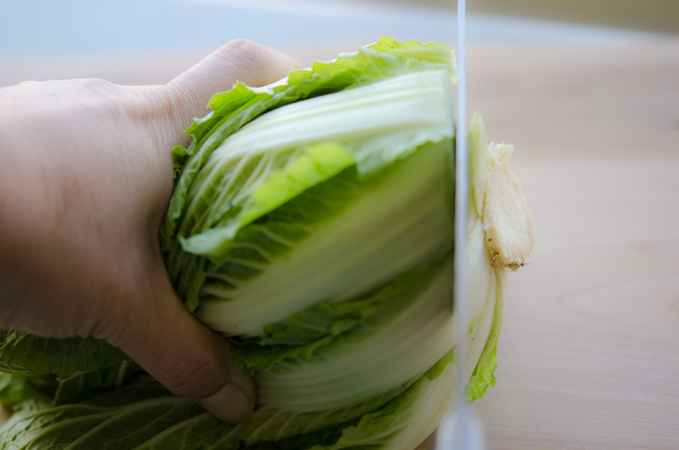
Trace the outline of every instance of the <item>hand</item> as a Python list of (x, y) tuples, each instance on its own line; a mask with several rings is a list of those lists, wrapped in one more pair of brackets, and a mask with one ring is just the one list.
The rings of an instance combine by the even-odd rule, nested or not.
[(175, 394), (190, 397), (225, 422), (240, 423), (248, 419), (254, 408), (255, 388), (252, 380), (233, 367), (234, 346), (206, 328), (187, 312), (171, 286), (159, 249), (158, 230), (171, 194), (173, 169), (170, 154), (172, 146), (188, 143), (183, 131), (194, 117), (206, 114), (205, 106), (212, 94), (229, 89), (237, 80), (256, 87), (280, 79), (299, 65), (287, 56), (242, 39), (226, 45), (165, 86), (122, 86), (99, 80), (29, 82), (0, 90), (0, 327), (22, 330), (49, 337), (91, 336), (105, 340), (122, 349)]

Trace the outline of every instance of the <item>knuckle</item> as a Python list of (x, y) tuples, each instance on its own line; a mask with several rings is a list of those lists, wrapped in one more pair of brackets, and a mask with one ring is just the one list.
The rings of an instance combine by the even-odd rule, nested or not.
[(104, 79), (96, 78), (85, 78), (81, 79), (74, 80), (74, 82), (79, 84), (84, 87), (94, 88), (101, 89), (106, 89), (111, 87), (115, 84)]
[(246, 39), (237, 39), (227, 43), (217, 50), (217, 55), (230, 63), (235, 63), (247, 67), (257, 67), (262, 59), (262, 55), (264, 52), (264, 47), (256, 42)]
[(27, 80), (21, 82), (16, 85), (17, 88), (32, 88), (37, 86), (44, 82), (42, 82), (35, 80)]
[(80, 79), (68, 80), (62, 82), (63, 83), (63, 88), (71, 92), (81, 92), (89, 94), (96, 94), (99, 101), (100, 100), (107, 100), (119, 93), (118, 85), (110, 81), (98, 78), (84, 78)]
[(240, 39), (235, 39), (225, 44), (222, 48), (241, 51), (245, 53), (251, 54), (255, 54), (261, 51), (264, 47), (260, 44), (252, 40), (243, 38), (238, 38)]
[(129, 102), (128, 115), (134, 120), (143, 123), (149, 123), (159, 118), (172, 114), (177, 107), (177, 101), (171, 92), (172, 88), (168, 86), (160, 85), (147, 85), (145, 86), (137, 86), (126, 88), (127, 97)]

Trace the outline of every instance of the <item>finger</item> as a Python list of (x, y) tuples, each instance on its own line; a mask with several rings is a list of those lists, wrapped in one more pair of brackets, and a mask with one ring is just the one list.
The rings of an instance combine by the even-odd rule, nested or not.
[(205, 106), (213, 94), (230, 89), (237, 82), (242, 82), (251, 86), (262, 86), (278, 80), (286, 76), (290, 71), (301, 68), (300, 64), (289, 56), (277, 51), (248, 40), (240, 39), (229, 42), (217, 50), (193, 67), (169, 83), (169, 94), (174, 97), (176, 105), (183, 111), (185, 117), (203, 116), (207, 111)]
[(221, 336), (209, 330), (185, 309), (184, 305), (174, 292), (168, 280), (162, 279), (155, 295), (161, 296), (161, 301), (156, 302), (156, 310), (137, 314), (128, 321), (124, 334), (108, 341), (117, 345), (160, 382), (175, 394), (191, 398), (221, 420), (228, 423), (237, 424), (247, 421), (254, 409), (255, 387), (253, 380), (234, 367), (235, 346)]

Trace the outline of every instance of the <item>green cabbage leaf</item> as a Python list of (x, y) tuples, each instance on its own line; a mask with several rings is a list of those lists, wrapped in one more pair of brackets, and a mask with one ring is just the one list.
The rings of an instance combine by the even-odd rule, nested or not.
[(241, 83), (209, 100), (211, 112), (186, 129), (193, 143), (172, 149), (176, 186), (160, 231), (161, 246), (171, 281), (190, 312), (237, 345), (236, 365), (253, 376), (257, 385), (257, 404), (253, 417), (243, 425), (225, 425), (188, 399), (173, 395), (114, 346), (89, 338), (50, 339), (10, 330), (0, 331), (0, 405), (13, 406), (14, 414), (0, 429), (0, 450), (326, 450), (355, 449), (412, 450), (430, 434), (454, 404), (457, 370), (456, 347), (466, 345), (467, 401), (478, 400), (495, 381), (497, 348), (502, 319), (505, 270), (494, 267), (488, 252), (483, 219), (488, 160), (483, 120), (476, 114), (469, 125), (470, 207), (466, 258), (469, 291), (466, 342), (459, 342), (453, 308), (454, 196), (455, 133), (452, 112), (453, 86), (456, 80), (454, 50), (446, 46), (381, 38), (378, 42), (327, 62), (318, 62), (271, 85), (255, 89)]

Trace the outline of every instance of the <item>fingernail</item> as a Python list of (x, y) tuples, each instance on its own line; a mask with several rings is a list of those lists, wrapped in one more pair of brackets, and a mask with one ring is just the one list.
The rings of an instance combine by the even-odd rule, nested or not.
[(250, 398), (235, 384), (229, 383), (214, 394), (196, 402), (209, 412), (222, 421), (231, 424), (241, 424), (247, 421), (252, 415), (254, 408), (254, 401)]

